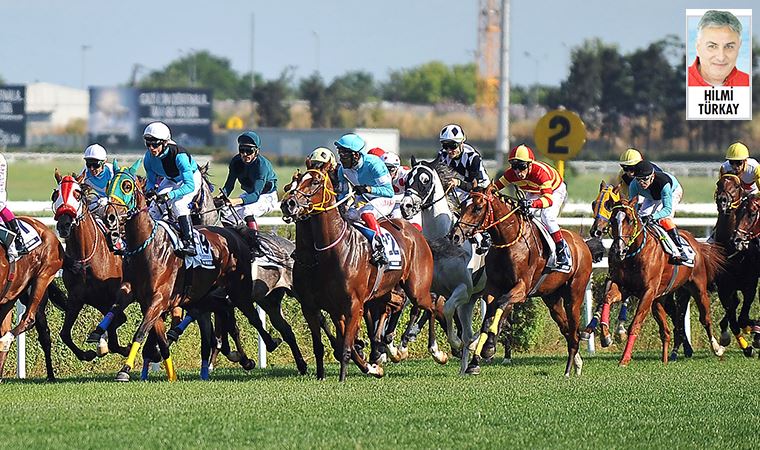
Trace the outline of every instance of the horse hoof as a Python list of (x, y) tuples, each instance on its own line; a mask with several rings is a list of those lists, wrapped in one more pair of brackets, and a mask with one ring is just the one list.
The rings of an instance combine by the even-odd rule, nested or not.
[(267, 346), (267, 352), (270, 353), (275, 351), (283, 341), (282, 340), (281, 338), (273, 338), (271, 344)]
[(180, 336), (180, 333), (175, 329), (173, 328), (168, 331), (167, 330), (166, 336), (169, 342), (177, 342)]
[(619, 367), (628, 367), (628, 366), (630, 363), (630, 361), (620, 361), (619, 363)]
[(612, 340), (610, 336), (608, 335), (601, 335), (600, 339), (600, 343), (603, 348), (607, 348), (608, 347), (612, 344)]
[(401, 359), (400, 353), (397, 347), (392, 343), (391, 343), (387, 345), (388, 353), (390, 360), (394, 363), (398, 363), (402, 360)]
[(747, 347), (743, 349), (743, 353), (745, 357), (750, 358), (753, 356), (754, 350), (753, 348), (748, 346), (749, 347)]
[(101, 337), (98, 342), (98, 344), (96, 348), (97, 354), (97, 356), (102, 357), (108, 354), (109, 353), (109, 349), (107, 340), (103, 337)]
[(479, 375), (481, 371), (481, 369), (479, 365), (470, 364), (465, 371), (465, 374), (470, 375)]
[(367, 367), (369, 368), (368, 373), (373, 376), (377, 378), (382, 378), (384, 375), (384, 370), (382, 366), (376, 364), (372, 364)]
[(84, 352), (82, 360), (85, 361), (93, 361), (96, 357), (101, 355), (96, 354), (96, 352), (91, 350), (89, 350)]
[(481, 356), (486, 359), (492, 358), (494, 355), (496, 350), (495, 345), (486, 344), (483, 348), (481, 352)]
[(668, 360), (672, 362), (673, 362), (677, 361), (678, 357), (678, 355), (676, 351), (672, 351), (669, 356)]
[(306, 362), (302, 359), (296, 362), (297, 369), (300, 375), (306, 375), (307, 371), (307, 366)]
[(723, 331), (725, 332), (722, 332), (718, 341), (721, 346), (726, 347), (730, 345), (731, 343), (731, 334), (727, 331)]
[(436, 362), (441, 365), (445, 365), (448, 361), (448, 355), (446, 352), (438, 350), (433, 353), (433, 357)]
[(399, 353), (400, 361), (402, 361), (408, 359), (409, 355), (408, 347), (403, 346), (399, 348)]
[(461, 359), (462, 357), (462, 348), (456, 349), (452, 347), (452, 355), (458, 359)]
[(583, 341), (588, 341), (591, 337), (591, 335), (592, 333), (586, 330), (585, 330), (580, 333), (580, 340)]
[(255, 368), (256, 366), (255, 360), (247, 359), (239, 363), (244, 370), (249, 371)]
[(226, 357), (230, 362), (237, 363), (241, 361), (241, 354), (237, 351), (231, 351)]
[(502, 361), (502, 365), (511, 365), (512, 363), (512, 359), (510, 358), (504, 358)]
[(90, 333), (85, 342), (89, 344), (98, 344), (102, 336), (102, 334), (97, 331), (94, 331)]
[(129, 382), (130, 378), (129, 373), (123, 371), (119, 371), (121, 372), (118, 372), (115, 378), (115, 381), (120, 382)]

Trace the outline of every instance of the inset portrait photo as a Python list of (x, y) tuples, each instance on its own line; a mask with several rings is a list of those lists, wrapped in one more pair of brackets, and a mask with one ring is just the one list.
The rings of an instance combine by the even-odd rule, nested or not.
[(686, 80), (687, 86), (687, 120), (751, 120), (751, 69), (752, 55), (751, 10), (738, 10), (710, 9), (700, 10), (686, 9), (687, 29), (686, 33), (687, 50), (686, 54), (687, 62)]

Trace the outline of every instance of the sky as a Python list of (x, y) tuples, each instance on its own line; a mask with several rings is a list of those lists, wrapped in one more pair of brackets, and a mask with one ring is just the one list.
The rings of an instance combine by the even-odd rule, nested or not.
[[(159, 69), (191, 51), (204, 50), (229, 59), (239, 74), (251, 71), (251, 44), (253, 40), (253, 69), (268, 79), (277, 77), (285, 68), (293, 66), (298, 79), (318, 71), (326, 81), (352, 70), (370, 71), (378, 80), (386, 80), (392, 70), (410, 68), (436, 59), (447, 64), (465, 64), (476, 60), (479, 5), (477, 0), (384, 0), (380, 1), (338, 0), (219, 0), (215, 1), (137, 0), (122, 1), (106, 0), (0, 0), (0, 76), (10, 83), (48, 82), (70, 86), (109, 86), (127, 83), (135, 63), (150, 69)], [(622, 52), (633, 51), (669, 34), (686, 37), (686, 8), (752, 8), (754, 1), (739, 0), (730, 2), (665, 0), (585, 0), (581, 2), (536, 0), (511, 0), (511, 84), (529, 85), (538, 82), (555, 86), (568, 75), (570, 49), (595, 36), (606, 42), (618, 44)], [(251, 40), (252, 14), (254, 32)]]

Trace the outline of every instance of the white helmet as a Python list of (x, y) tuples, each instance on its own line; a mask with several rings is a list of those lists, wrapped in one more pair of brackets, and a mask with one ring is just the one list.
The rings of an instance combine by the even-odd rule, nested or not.
[(442, 129), (440, 133), (440, 141), (453, 141), (457, 143), (461, 143), (465, 141), (465, 134), (461, 126), (454, 124), (449, 124)]
[(144, 129), (143, 137), (152, 137), (158, 140), (167, 141), (171, 139), (170, 131), (167, 125), (162, 122), (152, 122)]
[(307, 158), (307, 162), (312, 163), (327, 163), (333, 166), (337, 166), (337, 162), (335, 156), (332, 151), (327, 148), (323, 147), (319, 147), (314, 150), (311, 153)]
[(84, 160), (91, 159), (102, 161), (106, 161), (107, 157), (106, 149), (99, 144), (96, 143), (89, 146), (85, 149), (84, 156)]
[(400, 167), (401, 163), (399, 156), (397, 154), (389, 152), (385, 152), (381, 158), (385, 164), (386, 166), (399, 167)]

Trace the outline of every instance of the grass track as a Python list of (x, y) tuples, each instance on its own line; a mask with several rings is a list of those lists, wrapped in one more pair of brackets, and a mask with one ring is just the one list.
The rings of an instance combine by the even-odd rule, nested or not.
[[(319, 382), (310, 377), (297, 377), (293, 368), (246, 372), (226, 368), (213, 374), (213, 383), (194, 382), (195, 372), (180, 373), (183, 381), (172, 384), (162, 381), (121, 385), (110, 381), (110, 376), (66, 379), (56, 384), (8, 381), (2, 387), (2, 408), (5, 421), (2, 448), (33, 447), (122, 448), (126, 447), (213, 448), (244, 447), (285, 448), (416, 448), (613, 447), (746, 448), (756, 440), (760, 378), (746, 375), (759, 371), (760, 362), (733, 355), (722, 361), (699, 351), (693, 359), (662, 366), (654, 353), (637, 353), (630, 368), (616, 368), (616, 355), (587, 356), (583, 377), (563, 379), (563, 357), (518, 356), (511, 367), (485, 366), (480, 377), (459, 378), (453, 365), (441, 367), (426, 359), (387, 368), (388, 376), (381, 381), (361, 376), (353, 365), (346, 384), (337, 384), (337, 364), (328, 364), (328, 381)], [(163, 375), (151, 375), (158, 381)]]

